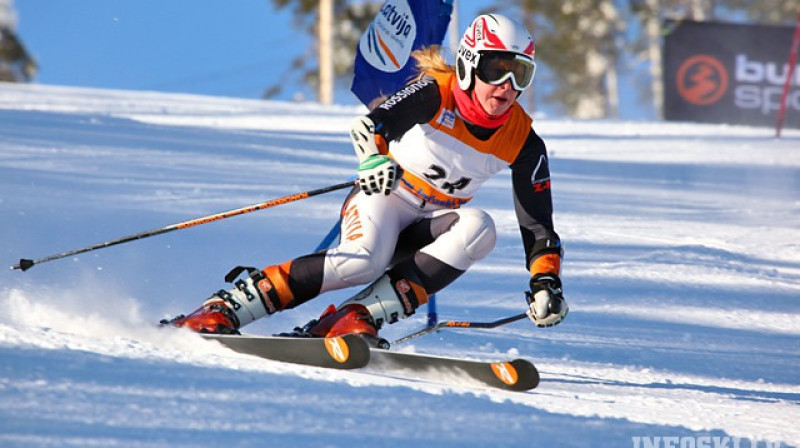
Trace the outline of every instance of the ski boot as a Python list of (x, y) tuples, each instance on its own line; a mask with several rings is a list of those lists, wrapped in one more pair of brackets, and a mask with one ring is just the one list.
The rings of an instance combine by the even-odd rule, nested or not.
[(339, 308), (333, 305), (329, 305), (318, 319), (313, 319), (302, 327), (296, 327), (292, 332), (280, 334), (281, 336), (300, 337), (314, 337), (318, 338), (333, 337), (348, 334), (356, 334), (360, 335), (374, 346), (378, 346), (379, 341), (387, 342), (378, 338), (378, 328), (366, 307), (356, 304), (344, 304)]
[[(239, 334), (239, 328), (267, 315), (272, 314), (278, 310), (279, 301), (270, 281), (262, 271), (248, 268), (250, 274), (248, 278), (238, 280), (234, 283), (235, 288), (228, 290), (220, 290), (210, 298), (199, 308), (188, 315), (180, 315), (170, 320), (162, 320), (160, 324), (186, 328), (201, 333)], [(243, 269), (235, 268), (225, 279), (234, 279)]]
[(224, 300), (216, 296), (209, 299), (199, 308), (188, 315), (181, 314), (170, 320), (165, 319), (160, 322), (161, 325), (169, 325), (177, 327), (184, 327), (199, 333), (232, 334), (240, 334), (238, 330), (240, 326), (238, 320), (232, 310)]
[(403, 278), (393, 278), (387, 273), (356, 295), (337, 307), (330, 305), (319, 318), (311, 321), (302, 327), (295, 328), (293, 332), (283, 335), (305, 337), (332, 337), (347, 334), (360, 334), (371, 346), (379, 348), (389, 348), (388, 341), (378, 336), (378, 332), (383, 325), (394, 323), (413, 314), (421, 301), (426, 302), (428, 297), (424, 289)]

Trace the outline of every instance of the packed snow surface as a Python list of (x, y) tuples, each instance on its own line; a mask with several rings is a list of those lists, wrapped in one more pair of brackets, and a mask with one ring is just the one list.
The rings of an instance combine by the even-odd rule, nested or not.
[[(3, 268), (0, 277), (0, 446), (246, 447), (279, 446), (479, 447), (800, 446), (800, 131), (788, 130), (776, 140), (771, 129), (655, 122), (577, 121), (539, 117), (533, 124), (550, 149), (556, 226), (567, 248), (562, 279), (571, 314), (561, 326), (542, 330), (523, 320), (494, 330), (446, 330), (417, 339), (396, 349), (477, 359), (528, 358), (542, 371), (541, 386), (527, 393), (500, 392), (460, 379), (431, 376), (423, 378), (366, 370), (346, 372), (288, 365), (236, 354), (187, 332), (156, 328), (159, 319), (190, 311), (224, 284), (222, 278), (233, 265), (267, 266), (312, 251), (335, 222), (344, 191), (37, 265), (25, 272)], [(195, 218), (341, 182), (353, 176), (355, 161), (347, 132), (348, 122), (363, 109), (152, 93), (0, 84), (0, 253), (9, 267), (23, 258), (37, 259)], [(508, 171), (490, 180), (469, 205), (487, 210), (496, 222), (499, 236), (495, 251), (437, 297), (440, 319), (489, 321), (522, 312), (528, 277), (511, 195)], [(356, 291), (346, 289), (248, 326), (248, 332), (267, 334), (293, 329)], [(425, 326), (423, 308), (414, 316), (383, 331), (392, 340)]]

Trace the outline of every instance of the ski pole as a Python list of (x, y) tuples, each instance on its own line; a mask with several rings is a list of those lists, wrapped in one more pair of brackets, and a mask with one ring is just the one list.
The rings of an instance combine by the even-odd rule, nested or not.
[(505, 325), (528, 317), (526, 313), (521, 313), (516, 315), (511, 316), (491, 322), (448, 321), (441, 322), (435, 325), (427, 327), (421, 330), (398, 339), (392, 342), (391, 345), (400, 344), (404, 343), (421, 336), (426, 335), (444, 328), (467, 329), (490, 329)]
[(272, 207), (293, 202), (314, 196), (337, 190), (353, 187), (356, 183), (349, 181), (333, 185), (290, 195), (257, 204), (206, 216), (148, 231), (127, 236), (121, 238), (75, 250), (49, 256), (35, 260), (29, 259), (21, 259), (19, 263), (11, 266), (11, 269), (18, 269), (25, 271), (38, 264), (71, 256), (132, 241), (146, 238), (215, 221)]

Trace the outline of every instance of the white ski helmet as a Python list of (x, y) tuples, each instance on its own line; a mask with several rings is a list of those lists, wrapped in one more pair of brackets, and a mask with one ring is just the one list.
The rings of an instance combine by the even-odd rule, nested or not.
[[(465, 91), (469, 90), (473, 85), (474, 76), (478, 74), (482, 81), (492, 84), (500, 84), (511, 78), (515, 89), (521, 92), (530, 85), (535, 71), (534, 57), (535, 47), (533, 40), (524, 26), (518, 22), (499, 14), (479, 15), (466, 30), (460, 42), (457, 53), (456, 71), (460, 88)], [(517, 62), (512, 65), (506, 64), (504, 68), (481, 66), (481, 62), (491, 59), (488, 55), (503, 57), (508, 60)], [(482, 70), (479, 74), (479, 66)]]

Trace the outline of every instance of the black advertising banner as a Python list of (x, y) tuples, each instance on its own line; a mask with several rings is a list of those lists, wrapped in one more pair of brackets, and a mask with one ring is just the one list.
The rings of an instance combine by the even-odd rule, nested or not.
[[(670, 32), (665, 36), (664, 51), (664, 117), (669, 120), (740, 124), (759, 126), (774, 126), (788, 70), (787, 62), (791, 48), (794, 31), (793, 27), (753, 25), (741, 25), (706, 22), (681, 21), (666, 23)], [(800, 128), (800, 67), (796, 67), (792, 76), (786, 107), (786, 127)]]

